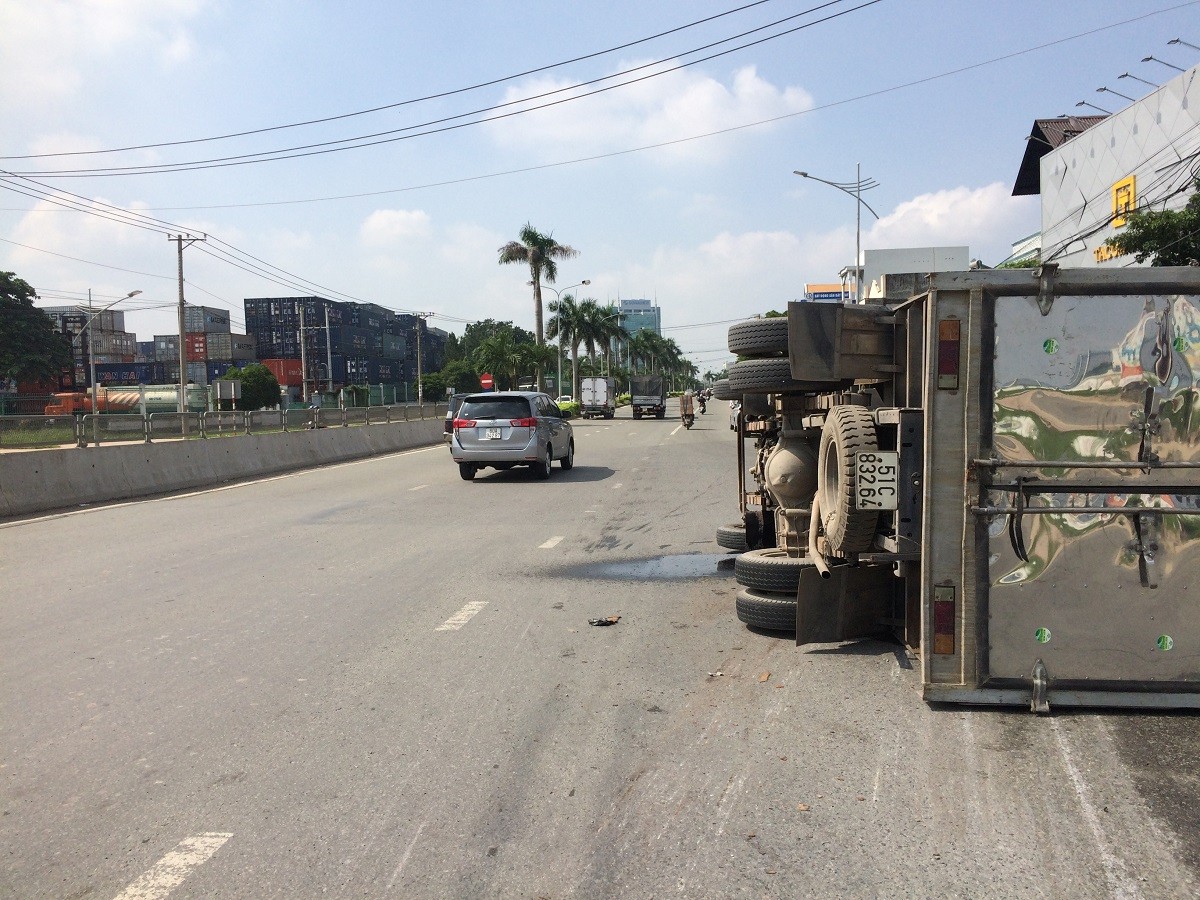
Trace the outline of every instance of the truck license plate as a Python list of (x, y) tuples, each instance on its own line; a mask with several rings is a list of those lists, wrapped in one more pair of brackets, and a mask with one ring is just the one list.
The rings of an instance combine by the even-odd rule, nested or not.
[(485, 440), (497, 440), (501, 438), (501, 428), (487, 428), (484, 437)]
[(856, 456), (857, 485), (856, 490), (857, 508), (863, 510), (896, 510), (898, 503), (898, 453), (890, 451), (859, 452)]

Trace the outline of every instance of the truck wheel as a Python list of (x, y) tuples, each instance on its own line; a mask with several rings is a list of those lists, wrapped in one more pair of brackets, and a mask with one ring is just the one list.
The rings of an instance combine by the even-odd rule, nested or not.
[(771, 356), (788, 353), (788, 320), (786, 316), (763, 319), (749, 320), (731, 326), (728, 333), (728, 349), (732, 354), (748, 357)]
[(729, 381), (731, 390), (739, 395), (752, 394), (796, 392), (815, 392), (835, 390), (853, 382), (846, 381), (800, 381), (792, 379), (789, 358), (751, 359), (739, 361), (729, 366)]
[(716, 533), (716, 543), (722, 548), (739, 552), (743, 552), (747, 549), (745, 528), (741, 523), (718, 526)]
[(736, 617), (746, 625), (766, 630), (795, 633), (797, 614), (797, 600), (795, 595), (775, 594), (749, 589), (739, 589), (736, 595)]
[(636, 419), (640, 419), (642, 414), (640, 410), (635, 409), (634, 411), (633, 409), (633, 417), (636, 421)]
[(572, 438), (569, 442), (567, 452), (560, 460), (560, 468), (565, 471), (572, 469), (574, 464), (573, 460), (575, 447)]
[(661, 410), (655, 413), (657, 419), (664, 419), (665, 417), (665, 410)]
[(468, 463), (459, 463), (459, 469), (460, 477), (464, 480), (470, 481), (474, 479), (478, 471), (475, 465)]
[(877, 511), (856, 509), (856, 453), (879, 449), (873, 416), (867, 408), (859, 406), (839, 406), (830, 410), (822, 429), (818, 460), (817, 488), (822, 521), (829, 547), (843, 553), (865, 552), (871, 548), (878, 521)]
[(801, 571), (807, 566), (812, 567), (812, 561), (806, 558), (789, 557), (786, 550), (774, 547), (747, 551), (736, 558), (734, 571), (737, 583), (745, 587), (763, 591), (795, 595), (798, 588)]
[(713, 383), (712, 390), (713, 396), (717, 399), (726, 401), (739, 400), (741, 395), (732, 391), (730, 387), (728, 379), (721, 379)]

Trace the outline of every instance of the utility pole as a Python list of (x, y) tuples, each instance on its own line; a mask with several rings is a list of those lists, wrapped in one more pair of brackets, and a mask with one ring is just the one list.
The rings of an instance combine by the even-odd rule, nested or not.
[(417, 390), (418, 406), (421, 407), (423, 403), (422, 362), (421, 331), (422, 332), (425, 319), (432, 313), (416, 313), (417, 323)]
[[(187, 379), (185, 301), (184, 292), (183, 254), (185, 243), (189, 246), (194, 242), (206, 240), (206, 236), (198, 237), (182, 234), (173, 236), (168, 234), (168, 240), (177, 243), (178, 274), (178, 308), (177, 313), (179, 336), (179, 413), (185, 413), (187, 400), (186, 389)], [(187, 424), (185, 419), (182, 427), (186, 437)]]
[(324, 311), (326, 338), (327, 390), (331, 395), (333, 393), (331, 337), (329, 318), (329, 306), (327, 302), (324, 307)]
[(300, 326), (299, 330), (302, 376), (302, 399), (306, 407), (309, 405), (308, 376), (306, 346), (305, 319), (304, 301), (299, 299), (299, 320)]

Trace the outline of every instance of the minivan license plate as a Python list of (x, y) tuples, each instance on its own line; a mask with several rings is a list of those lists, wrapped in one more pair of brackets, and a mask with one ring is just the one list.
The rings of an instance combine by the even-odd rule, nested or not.
[(898, 494), (898, 453), (891, 451), (871, 451), (858, 453), (856, 457), (856, 507), (861, 510), (897, 510)]
[(487, 428), (484, 437), (487, 440), (497, 440), (501, 438), (501, 428)]

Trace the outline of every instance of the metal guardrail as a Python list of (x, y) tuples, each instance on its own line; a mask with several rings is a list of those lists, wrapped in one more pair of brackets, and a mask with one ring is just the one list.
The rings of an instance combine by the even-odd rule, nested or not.
[(445, 403), (420, 405), (413, 403), (390, 406), (275, 410), (192, 413), (156, 412), (145, 417), (136, 414), (36, 415), (0, 416), (0, 450), (41, 449), (74, 444), (80, 447), (118, 442), (214, 438), (318, 428), (389, 424), (426, 418), (444, 418), (448, 407)]

